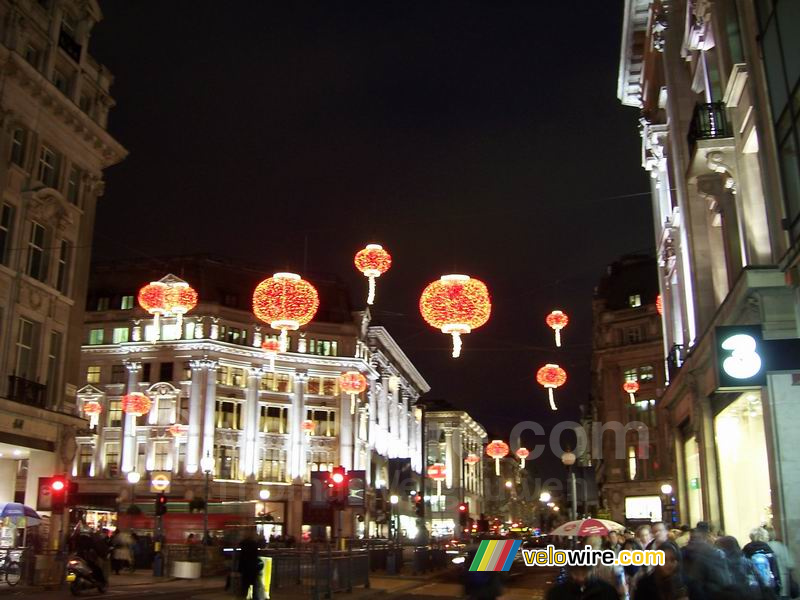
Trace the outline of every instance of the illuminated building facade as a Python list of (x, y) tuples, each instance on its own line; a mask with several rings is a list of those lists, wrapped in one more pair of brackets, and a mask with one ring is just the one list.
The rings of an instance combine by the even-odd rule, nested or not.
[(754, 354), (740, 346), (723, 348), (722, 326), (755, 326), (746, 333), (759, 348), (798, 338), (798, 258), (800, 254), (800, 160), (798, 156), (798, 89), (797, 44), (800, 16), (793, 0), (754, 2), (691, 0), (672, 1), (626, 0), (618, 90), (621, 103), (641, 110), (642, 166), (650, 173), (660, 290), (663, 300), (663, 326), (668, 386), (658, 404), (669, 417), (676, 464), (678, 505), (682, 522), (706, 521), (745, 542), (750, 528), (771, 523), (792, 549), (800, 552), (800, 517), (794, 509), (800, 502), (800, 465), (792, 449), (800, 423), (798, 375), (800, 358), (779, 367), (763, 362), (764, 381), (742, 379), (737, 386), (724, 385), (723, 362), (735, 352), (742, 361)]
[[(366, 506), (349, 509), (343, 523), (342, 534), (374, 534), (374, 490), (388, 488), (390, 459), (406, 459), (416, 474), (421, 471), (422, 425), (416, 401), (429, 387), (384, 327), (369, 324), (368, 314), (351, 312), (344, 287), (335, 281), (313, 280), (320, 293), (320, 308), (314, 321), (290, 335), (288, 351), (274, 357), (274, 368), (261, 346), (265, 339), (275, 339), (278, 332), (257, 321), (250, 311), (251, 293), (265, 272), (210, 258), (192, 258), (99, 266), (94, 270), (82, 351), (84, 384), (77, 395), (83, 403), (96, 399), (103, 407), (98, 426), (81, 434), (72, 472), (87, 494), (114, 512), (121, 489), (125, 506), (129, 503), (125, 474), (135, 470), (141, 474), (136, 497), (152, 498), (149, 482), (155, 474), (164, 473), (171, 482), (169, 497), (174, 512), (185, 512), (204, 492), (203, 458), (214, 458), (210, 498), (214, 513), (238, 513), (244, 520), (262, 516), (265, 535), (291, 535), (297, 540), (332, 535), (330, 511), (313, 510), (310, 501), (312, 474), (339, 466), (366, 473)], [(157, 279), (161, 271), (178, 273), (199, 292), (199, 305), (185, 317), (179, 330), (174, 318), (160, 318), (160, 334), (156, 341), (152, 318), (136, 306), (136, 293), (141, 283)], [(120, 400), (124, 393), (143, 392), (153, 400), (150, 412), (137, 418), (122, 414)], [(338, 376), (352, 370), (362, 373), (370, 383), (366, 391), (353, 399), (339, 388)], [(132, 518), (131, 526), (148, 528), (147, 516)]]
[[(610, 266), (596, 289), (593, 304), (592, 377), (592, 421), (600, 424), (617, 423), (633, 426), (617, 434), (604, 433), (592, 457), (601, 498), (600, 503), (608, 518), (623, 523), (659, 521), (667, 517), (662, 510), (670, 505), (672, 496), (662, 498), (661, 485), (673, 485), (673, 452), (668, 440), (668, 415), (664, 414), (661, 399), (664, 390), (665, 368), (661, 330), (661, 318), (656, 309), (658, 290), (658, 271), (655, 258), (634, 255), (624, 257)], [(636, 382), (639, 387), (632, 400), (623, 388), (625, 382)], [(642, 434), (646, 430), (646, 444)]]
[[(83, 333), (83, 320), (96, 206), (104, 191), (103, 170), (123, 160), (127, 152), (106, 130), (108, 115), (115, 102), (108, 93), (114, 77), (88, 53), (91, 29), (103, 18), (96, 1), (41, 1), (35, 2), (0, 1), (0, 221), (0, 503), (17, 501), (37, 507), (38, 478), (64, 473), (75, 451), (74, 432), (85, 424), (76, 414), (76, 391), (79, 386), (79, 350)], [(58, 525), (50, 529), (55, 540)]]

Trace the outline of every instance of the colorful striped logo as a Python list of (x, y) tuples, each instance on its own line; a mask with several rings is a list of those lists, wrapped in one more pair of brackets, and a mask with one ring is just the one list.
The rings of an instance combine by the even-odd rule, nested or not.
[(509, 571), (514, 558), (518, 551), (521, 544), (521, 540), (484, 540), (481, 543), (469, 569), (471, 571)]

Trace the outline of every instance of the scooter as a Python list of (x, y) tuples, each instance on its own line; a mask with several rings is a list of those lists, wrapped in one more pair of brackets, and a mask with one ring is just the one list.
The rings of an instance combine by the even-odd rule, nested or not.
[(88, 563), (82, 558), (76, 555), (73, 555), (68, 558), (66, 580), (70, 588), (70, 592), (77, 597), (84, 590), (96, 589), (100, 593), (105, 593), (108, 584), (104, 581), (100, 581), (95, 577), (92, 569)]

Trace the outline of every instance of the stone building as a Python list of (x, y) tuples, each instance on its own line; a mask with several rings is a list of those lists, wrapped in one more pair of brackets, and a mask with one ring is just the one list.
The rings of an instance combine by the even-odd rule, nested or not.
[(75, 453), (75, 432), (86, 424), (76, 413), (76, 391), (80, 383), (79, 357), (96, 205), (104, 190), (103, 170), (125, 159), (126, 151), (106, 130), (109, 110), (115, 104), (108, 91), (114, 78), (90, 56), (88, 47), (91, 30), (103, 18), (96, 1), (0, 1), (0, 254), (0, 502), (17, 501), (36, 507), (39, 478), (65, 472)]

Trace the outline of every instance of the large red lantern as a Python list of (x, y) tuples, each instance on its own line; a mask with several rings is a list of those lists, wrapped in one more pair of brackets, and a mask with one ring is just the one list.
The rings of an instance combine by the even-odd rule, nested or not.
[(663, 303), (661, 294), (658, 294), (655, 303), (657, 312), (661, 317), (663, 314)]
[(367, 389), (367, 378), (358, 371), (348, 371), (339, 376), (339, 383), (341, 390), (349, 395), (351, 400), (350, 409), (350, 414), (355, 414), (356, 396), (362, 393)]
[(356, 267), (369, 281), (369, 288), (367, 304), (372, 305), (374, 301), (376, 285), (375, 279), (387, 271), (388, 271), (392, 263), (392, 257), (380, 244), (368, 244), (365, 248), (359, 251), (354, 258), (354, 263)]
[(311, 420), (304, 420), (301, 425), (301, 428), (304, 433), (310, 436), (315, 428), (315, 423)]
[(515, 455), (520, 459), (521, 463), (521, 468), (524, 469), (525, 467), (526, 458), (530, 455), (530, 451), (525, 447), (521, 447), (517, 449)]
[(554, 330), (556, 347), (561, 347), (561, 330), (568, 325), (569, 320), (567, 315), (560, 310), (554, 310), (546, 316), (546, 324)]
[(137, 298), (139, 306), (154, 317), (154, 327), (157, 332), (159, 328), (159, 316), (167, 314), (166, 294), (168, 289), (167, 285), (159, 281), (155, 281), (144, 286), (139, 290)]
[(86, 400), (83, 405), (83, 412), (90, 417), (90, 427), (93, 428), (97, 426), (99, 420), (99, 416), (102, 412), (103, 408), (99, 401), (93, 400)]
[(495, 460), (495, 467), (496, 475), (500, 477), (500, 460), (509, 454), (509, 445), (500, 440), (494, 440), (486, 446), (486, 454)]
[(563, 385), (567, 379), (567, 375), (564, 369), (556, 364), (547, 364), (538, 370), (536, 377), (538, 383), (547, 389), (551, 408), (553, 411), (557, 410), (555, 403), (553, 390)]
[(287, 348), (288, 337), (287, 331), (293, 331), (311, 321), (317, 312), (319, 305), (319, 298), (316, 288), (310, 283), (302, 279), (299, 275), (292, 273), (277, 273), (258, 284), (253, 295), (253, 311), (256, 317), (265, 322), (275, 329), (280, 330), (280, 351), (285, 352)]
[(453, 358), (459, 357), (461, 348), (461, 335), (481, 326), (487, 322), (491, 313), (491, 301), (487, 287), (483, 282), (465, 275), (446, 275), (428, 285), (422, 293), (419, 304), (421, 314), (425, 321), (430, 325), (453, 337)]
[(469, 465), (473, 465), (478, 463), (479, 461), (480, 463), (480, 457), (474, 453), (469, 453), (465, 459), (464, 460), (465, 463)]
[(640, 390), (640, 386), (637, 380), (623, 382), (623, 389), (629, 395), (631, 405), (635, 403), (635, 394)]
[(121, 400), (121, 407), (123, 412), (137, 417), (149, 413), (152, 405), (150, 398), (143, 394), (138, 392), (134, 392), (129, 394), (124, 395)]

